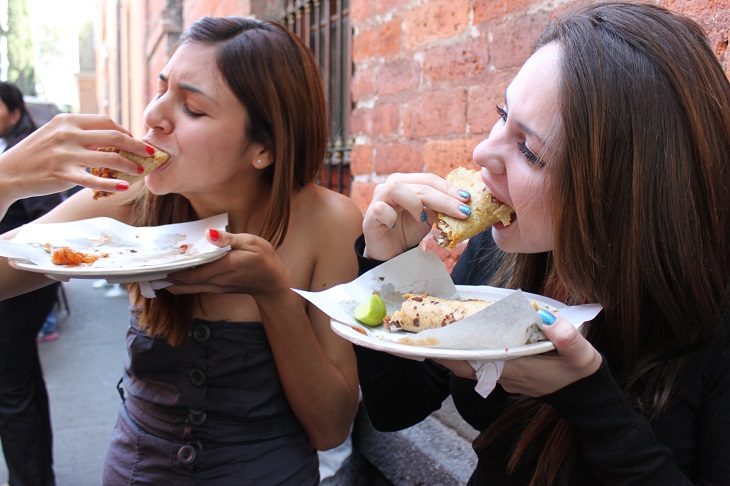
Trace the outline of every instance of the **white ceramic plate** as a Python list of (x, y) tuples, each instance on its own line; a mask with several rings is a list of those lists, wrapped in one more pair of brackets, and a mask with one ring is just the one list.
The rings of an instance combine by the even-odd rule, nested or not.
[(83, 266), (38, 265), (24, 260), (9, 259), (10, 265), (15, 268), (32, 272), (41, 273), (55, 280), (66, 281), (71, 278), (86, 279), (105, 279), (112, 283), (122, 283), (148, 281), (164, 279), (169, 273), (194, 267), (217, 260), (225, 255), (231, 249), (227, 247), (202, 254), (188, 257), (182, 257), (173, 262), (148, 265), (139, 264), (119, 267), (119, 268)]
[[(354, 344), (375, 350), (413, 359), (434, 358), (461, 360), (502, 360), (543, 353), (555, 349), (551, 341), (543, 341), (531, 344), (494, 348), (470, 349), (453, 349), (403, 344), (396, 341), (406, 337), (413, 337), (419, 335), (403, 331), (390, 332), (382, 326), (368, 327), (360, 324), (344, 323), (332, 318), (331, 327), (335, 333)], [(470, 286), (458, 285), (457, 288), (461, 298), (475, 298), (496, 301), (510, 294), (513, 290), (482, 286)], [(537, 302), (540, 306), (554, 312), (565, 310), (566, 306), (559, 302), (540, 295), (525, 293), (526, 297)]]

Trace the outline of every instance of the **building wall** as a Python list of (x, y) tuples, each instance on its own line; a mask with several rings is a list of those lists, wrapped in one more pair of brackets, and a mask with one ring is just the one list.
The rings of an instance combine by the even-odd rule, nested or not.
[[(351, 160), (354, 178), (352, 196), (361, 209), (366, 209), (375, 185), (393, 172), (428, 171), (443, 175), (456, 165), (470, 165), (472, 148), (487, 134), (496, 117), (493, 106), (501, 100), (503, 90), (529, 54), (538, 34), (551, 17), (578, 2), (569, 0), (350, 0), (353, 35), (353, 58), (351, 134), (355, 140)], [(155, 92), (158, 74), (171, 54), (180, 32), (193, 21), (203, 15), (252, 15), (262, 18), (281, 18), (284, 0), (118, 0), (101, 2), (97, 34), (97, 93), (99, 109), (122, 123), (138, 136), (143, 133), (142, 114), (145, 105)], [(711, 44), (729, 74), (727, 45), (730, 22), (730, 0), (657, 0), (661, 4), (694, 18), (708, 31)]]

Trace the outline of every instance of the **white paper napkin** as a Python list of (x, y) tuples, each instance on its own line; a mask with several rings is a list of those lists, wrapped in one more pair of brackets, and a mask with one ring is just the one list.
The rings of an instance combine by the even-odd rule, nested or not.
[(468, 361), (469, 365), (474, 369), (477, 377), (477, 385), (475, 386), (475, 390), (481, 397), (485, 398), (493, 391), (504, 367), (504, 360), (496, 360), (494, 361)]
[(169, 282), (164, 280), (156, 280), (154, 281), (145, 281), (139, 282), (140, 290), (141, 294), (146, 298), (156, 298), (156, 291), (167, 287), (173, 284)]

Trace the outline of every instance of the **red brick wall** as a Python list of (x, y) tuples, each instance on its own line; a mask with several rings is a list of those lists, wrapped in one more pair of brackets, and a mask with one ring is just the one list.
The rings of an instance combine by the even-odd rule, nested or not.
[[(505, 87), (528, 56), (538, 35), (552, 16), (578, 2), (571, 0), (550, 2), (521, 0), (352, 0), (353, 48), (354, 73), (351, 86), (354, 109), (351, 116), (351, 129), (355, 144), (352, 152), (353, 198), (363, 211), (368, 205), (375, 185), (392, 172), (426, 171), (445, 175), (453, 166), (472, 166), (471, 153), (475, 145), (486, 136), (496, 118), (493, 106), (501, 101)], [(728, 69), (728, 28), (730, 24), (730, 0), (664, 0), (659, 3), (693, 18), (703, 25), (723, 65)]]

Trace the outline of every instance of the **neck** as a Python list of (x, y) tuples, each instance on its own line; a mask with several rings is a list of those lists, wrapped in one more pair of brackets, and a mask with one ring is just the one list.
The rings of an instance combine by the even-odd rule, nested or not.
[(198, 217), (202, 219), (227, 212), (229, 221), (227, 232), (235, 233), (242, 233), (259, 234), (263, 225), (267, 213), (270, 190), (269, 186), (260, 179), (247, 184), (238, 184), (234, 187), (222, 190), (185, 195)]

